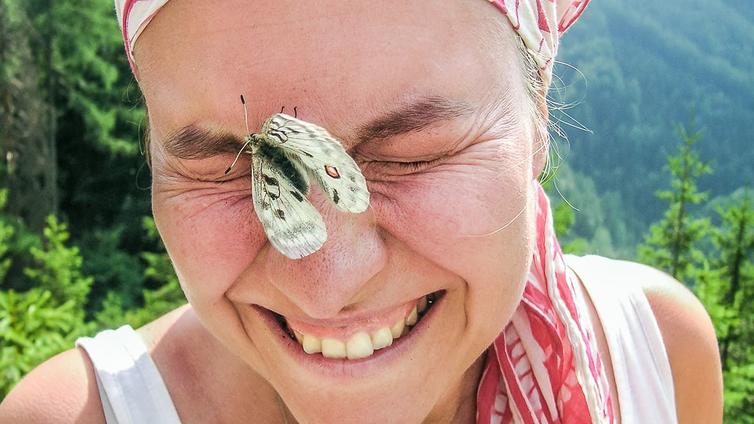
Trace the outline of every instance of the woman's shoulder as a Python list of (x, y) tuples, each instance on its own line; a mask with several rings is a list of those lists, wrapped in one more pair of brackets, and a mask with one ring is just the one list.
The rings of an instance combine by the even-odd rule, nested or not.
[(644, 294), (651, 308), (660, 331), (671, 367), (675, 392), (676, 406), (679, 422), (720, 422), (722, 418), (722, 379), (717, 341), (713, 325), (708, 314), (699, 300), (686, 286), (669, 275), (652, 267), (634, 262), (596, 257), (581, 258), (582, 266), (589, 266), (592, 278), (598, 280), (599, 284), (624, 285), (640, 289)]
[(17, 384), (0, 405), (0, 422), (27, 423), (43, 423), (47, 422), (64, 423), (103, 423), (105, 419), (101, 405), (94, 371), (82, 348), (74, 348), (56, 355), (36, 367)]
[[(0, 422), (27, 423), (53, 422), (58, 423), (104, 423), (105, 419), (98, 387), (95, 370), (89, 357), (83, 348), (77, 346), (54, 356), (37, 366), (20, 381), (0, 404)], [(164, 337), (168, 330), (180, 317), (186, 311), (184, 306), (168, 313), (137, 330), (147, 347), (148, 353)]]
[(707, 423), (722, 422), (723, 388), (721, 367), (717, 340), (714, 327), (708, 314), (700, 301), (686, 286), (669, 275), (648, 266), (630, 262), (618, 261), (617, 267), (636, 275), (636, 284), (640, 285), (653, 311), (665, 345), (672, 371), (675, 390), (676, 403), (679, 422), (692, 422)]

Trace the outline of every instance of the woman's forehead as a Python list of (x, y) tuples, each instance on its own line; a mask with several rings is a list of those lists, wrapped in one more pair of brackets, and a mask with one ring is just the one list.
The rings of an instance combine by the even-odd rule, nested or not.
[(349, 132), (350, 123), (368, 121), (373, 114), (394, 109), (395, 103), (428, 96), (439, 96), (476, 105), (488, 99), (492, 91), (501, 90), (510, 95), (523, 92), (512, 30), (502, 16), (485, 1), (427, 2), (386, 1), (378, 3), (362, 1), (274, 2), (226, 1), (221, 8), (214, 3), (195, 0), (170, 1), (142, 34), (134, 52), (140, 71), (140, 83), (150, 110), (150, 124), (158, 134), (192, 123), (242, 129), (242, 113), (237, 97), (243, 93), (250, 102), (250, 123), (257, 123), (284, 106), (297, 106), (305, 119), (314, 120), (338, 132)]

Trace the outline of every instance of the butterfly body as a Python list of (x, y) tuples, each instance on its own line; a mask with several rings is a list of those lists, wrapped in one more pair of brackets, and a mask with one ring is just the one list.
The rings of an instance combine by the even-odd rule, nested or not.
[(353, 159), (346, 153), (341, 144), (323, 128), (280, 112), (265, 120), (260, 133), (250, 133), (246, 138), (246, 152), (252, 156), (252, 196), (255, 210), (272, 245), (287, 257), (297, 259), (317, 251), (327, 239), (327, 231), (321, 215), (307, 199), (311, 180), (316, 181), (322, 190), (337, 208), (344, 212), (355, 213), (363, 212), (369, 206), (369, 195), (364, 177)]

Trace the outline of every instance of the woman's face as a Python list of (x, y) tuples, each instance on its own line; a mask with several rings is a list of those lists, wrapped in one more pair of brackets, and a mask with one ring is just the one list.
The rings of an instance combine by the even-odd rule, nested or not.
[[(534, 127), (512, 30), (505, 17), (484, 0), (419, 2), (383, 1), (252, 2), (228, 0), (220, 7), (213, 1), (173, 0), (156, 17), (139, 40), (135, 54), (149, 111), (155, 219), (190, 303), (206, 328), (276, 389), (292, 412), (303, 421), (346, 422), (414, 422), (455, 409), (463, 395), (473, 400), (483, 352), (508, 321), (520, 298), (530, 259), (533, 236), (532, 181), (542, 168), (546, 151), (534, 142)], [(250, 131), (257, 131), (265, 119), (285, 106), (288, 113), (297, 107), (298, 117), (327, 128), (360, 165), (371, 193), (371, 207), (362, 214), (341, 213), (314, 186), (309, 196), (328, 227), (328, 240), (318, 252), (298, 260), (289, 260), (269, 244), (252, 206), (248, 157), (242, 160), (227, 177), (223, 175), (246, 135), (240, 93), (247, 99)], [(435, 293), (436, 299), (410, 331), (373, 354), (357, 360), (326, 358), (321, 353), (307, 354), (283, 327), (298, 329), (312, 345), (326, 338), (328, 356), (336, 355), (342, 341), (348, 352), (369, 353), (364, 345), (346, 343), (361, 331), (385, 344), (386, 328), (396, 327), (423, 297)], [(287, 319), (288, 325), (277, 323), (271, 311)]]

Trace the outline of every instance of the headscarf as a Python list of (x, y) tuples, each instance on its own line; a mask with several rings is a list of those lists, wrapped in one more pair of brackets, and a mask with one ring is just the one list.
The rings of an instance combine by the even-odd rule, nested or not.
[(162, 6), (166, 4), (169, 0), (114, 0), (115, 4), (116, 14), (121, 31), (128, 60), (134, 75), (138, 78), (137, 69), (133, 55), (134, 45), (138, 38), (146, 27)]
[(523, 40), (529, 52), (536, 61), (540, 67), (540, 74), (546, 88), (551, 83), (553, 62), (558, 50), (560, 35), (569, 29), (582, 14), (590, 0), (488, 0), (507, 16), (513, 27)]
[[(554, 230), (549, 202), (541, 186), (534, 180), (536, 207), (536, 245), (523, 296), (512, 318), (487, 351), (484, 371), (477, 391), (477, 423), (611, 423), (614, 418), (610, 393), (585, 302), (566, 273), (566, 266)], [(566, 31), (582, 13), (589, 0), (487, 0), (506, 15), (540, 68), (540, 75), (546, 88), (551, 81), (553, 61), (557, 52), (560, 34)], [(134, 44), (147, 25), (167, 0), (114, 0), (130, 65), (137, 76), (137, 70), (133, 55)]]
[(596, 343), (593, 328), (584, 300), (575, 289), (575, 283), (566, 272), (566, 265), (554, 229), (549, 201), (540, 184), (534, 180), (536, 207), (536, 244), (522, 299), (509, 322), (487, 351), (485, 367), (477, 392), (477, 423), (556, 423), (571, 424), (594, 423), (614, 423), (614, 416), (610, 391)]

